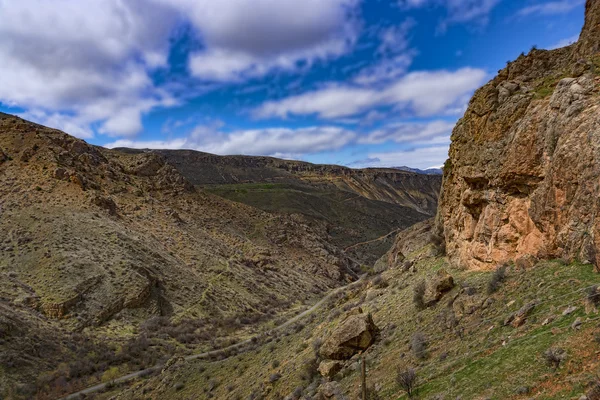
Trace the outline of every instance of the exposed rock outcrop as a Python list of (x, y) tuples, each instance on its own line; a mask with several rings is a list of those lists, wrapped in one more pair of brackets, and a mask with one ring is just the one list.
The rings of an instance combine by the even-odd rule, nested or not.
[(579, 42), (569, 47), (550, 51), (534, 50), (511, 63), (495, 78), (476, 92), (464, 116), (453, 131), (451, 148), (444, 172), (444, 179), (436, 226), (444, 235), (449, 258), (452, 263), (472, 269), (493, 269), (499, 263), (530, 256), (539, 258), (562, 257), (599, 263), (597, 250), (600, 240), (600, 186), (597, 179), (600, 174), (600, 61), (599, 47), (600, 0), (588, 0), (586, 8), (586, 23)]
[(320, 363), (318, 369), (320, 373), (323, 377), (330, 378), (334, 377), (336, 374), (342, 370), (343, 366), (341, 362), (334, 360), (325, 360)]
[(450, 291), (455, 285), (453, 277), (443, 269), (440, 269), (433, 278), (429, 281), (427, 285), (427, 289), (425, 295), (425, 300), (426, 304), (433, 304), (440, 300), (446, 292)]
[(373, 321), (371, 314), (364, 314), (361, 309), (357, 309), (350, 312), (340, 324), (323, 344), (320, 350), (320, 354), (323, 358), (333, 360), (345, 360), (350, 358), (354, 355), (369, 348), (374, 341), (379, 330)]
[(346, 398), (343, 394), (340, 384), (336, 382), (328, 382), (320, 386), (316, 398), (319, 400), (346, 400)]

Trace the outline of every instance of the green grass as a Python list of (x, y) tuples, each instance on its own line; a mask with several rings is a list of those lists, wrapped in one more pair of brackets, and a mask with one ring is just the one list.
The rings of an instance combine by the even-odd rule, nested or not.
[[(506, 281), (497, 292), (490, 296), (494, 301), (485, 308), (480, 308), (461, 318), (458, 325), (464, 329), (463, 338), (444, 328), (439, 316), (448, 308), (447, 302), (457, 294), (459, 302), (468, 298), (459, 293), (462, 286), (467, 285), (476, 289), (476, 297), (483, 302), (487, 299), (486, 288), (492, 272), (471, 272), (451, 268), (443, 258), (426, 256), (430, 250), (428, 246), (410, 255), (422, 257), (415, 265), (417, 273), (388, 270), (382, 276), (389, 284), (388, 288), (376, 289), (369, 286), (350, 291), (321, 309), (313, 321), (305, 321), (304, 328), (247, 353), (216, 363), (194, 362), (167, 376), (170, 382), (183, 382), (184, 388), (178, 392), (171, 385), (156, 392), (161, 399), (184, 398), (206, 391), (211, 380), (217, 379), (219, 384), (213, 391), (214, 398), (247, 398), (253, 390), (260, 389), (269, 398), (285, 397), (297, 387), (307, 388), (311, 382), (302, 379), (303, 364), (313, 357), (312, 343), (317, 338), (327, 337), (343, 318), (344, 310), (360, 304), (364, 311), (371, 312), (381, 331), (380, 339), (366, 353), (368, 368), (368, 385), (378, 386), (381, 399), (405, 399), (395, 382), (396, 368), (415, 367), (420, 379), (418, 399), (433, 399), (442, 394), (446, 399), (498, 399), (517, 398), (556, 399), (577, 397), (585, 392), (585, 386), (600, 366), (596, 353), (600, 347), (591, 337), (598, 324), (592, 321), (599, 317), (595, 311), (586, 309), (584, 288), (600, 282), (591, 265), (572, 264), (565, 265), (559, 261), (542, 262), (530, 270), (521, 272), (509, 267)], [(412, 301), (412, 286), (421, 280), (431, 278), (440, 267), (449, 270), (458, 285), (435, 306), (420, 312), (416, 311)], [(540, 302), (522, 327), (502, 326), (506, 317), (534, 299)], [(359, 373), (350, 367), (335, 377), (350, 398), (358, 398)], [(547, 366), (541, 355), (552, 345), (567, 350), (567, 359), (556, 373)], [(423, 361), (415, 358), (409, 347), (410, 337), (416, 332), (423, 332), (428, 340), (428, 357)], [(569, 327), (578, 316), (585, 321), (581, 330), (574, 331)], [(577, 312), (562, 317), (562, 312), (569, 304), (578, 307)], [(527, 386), (533, 390), (526, 396), (517, 396), (516, 389)], [(268, 383), (268, 377), (277, 371), (283, 377), (274, 384)], [(550, 323), (543, 326), (542, 321), (551, 316), (556, 318)], [(150, 379), (146, 384), (154, 388), (158, 381)], [(278, 368), (271, 367), (275, 360), (279, 362)], [(232, 393), (227, 390), (228, 384), (233, 386)], [(445, 360), (439, 357), (447, 352)]]
[(549, 76), (536, 81), (535, 85), (534, 94), (534, 99), (543, 99), (552, 95), (556, 87), (560, 80), (567, 76), (565, 75), (558, 76), (554, 75), (553, 76)]

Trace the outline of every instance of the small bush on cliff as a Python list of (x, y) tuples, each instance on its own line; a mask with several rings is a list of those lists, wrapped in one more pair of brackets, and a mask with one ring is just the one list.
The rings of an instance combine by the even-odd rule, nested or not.
[(423, 333), (418, 332), (413, 335), (411, 342), (411, 348), (416, 358), (420, 360), (424, 360), (427, 356), (427, 342), (425, 337)]
[(426, 308), (424, 297), (426, 289), (426, 285), (424, 281), (422, 281), (415, 285), (413, 292), (413, 302), (417, 310), (422, 310)]
[(371, 282), (375, 288), (385, 288), (389, 285), (387, 281), (379, 274), (373, 278)]
[(588, 400), (600, 400), (600, 377), (596, 377), (595, 381), (592, 383), (590, 388), (586, 394)]
[(566, 359), (566, 355), (564, 350), (560, 348), (550, 348), (544, 352), (543, 357), (549, 367), (550, 366), (553, 370), (557, 370), (562, 362)]
[(489, 282), (488, 281), (487, 292), (488, 294), (492, 294), (496, 292), (500, 287), (506, 278), (506, 266), (507, 265), (503, 264), (498, 267), (492, 275)]
[(445, 239), (442, 232), (437, 231), (432, 233), (431, 234), (429, 240), (430, 242), (433, 246), (435, 255), (438, 256), (444, 256), (446, 253), (446, 246)]
[(592, 304), (597, 307), (600, 306), (600, 289), (597, 285), (593, 285), (595, 286), (589, 287), (586, 291), (586, 298), (589, 303)]
[(399, 369), (397, 373), (396, 381), (402, 390), (406, 392), (409, 398), (413, 397), (414, 392), (417, 382), (417, 375), (415, 370), (411, 368), (407, 368), (409, 369), (401, 370)]

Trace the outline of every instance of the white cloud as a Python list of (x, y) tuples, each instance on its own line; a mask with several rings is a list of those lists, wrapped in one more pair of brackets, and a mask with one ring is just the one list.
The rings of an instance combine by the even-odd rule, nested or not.
[(525, 7), (518, 11), (517, 15), (523, 17), (533, 15), (552, 15), (565, 13), (570, 11), (584, 4), (586, 0), (563, 0), (559, 1), (552, 1)]
[(365, 68), (360, 71), (358, 75), (353, 78), (353, 82), (359, 85), (369, 85), (397, 79), (406, 73), (413, 61), (414, 56), (416, 52), (408, 50), (407, 53), (396, 56), (392, 58), (386, 58), (371, 66)]
[(349, 85), (331, 84), (321, 89), (275, 101), (266, 102), (253, 112), (257, 118), (265, 118), (274, 117), (285, 118), (291, 115), (310, 115), (315, 114), (322, 118), (333, 118), (346, 117), (362, 113), (375, 107), (384, 106), (393, 106), (399, 110), (408, 110), (420, 116), (429, 116), (446, 112), (450, 109), (458, 107), (463, 108), (463, 104), (471, 93), (482, 84), (486, 77), (486, 73), (482, 69), (465, 68), (455, 71), (435, 71), (410, 73), (381, 88), (372, 87), (368, 88)]
[[(344, 54), (355, 41), (359, 26), (356, 16), (358, 0), (121, 0), (18, 0), (0, 0), (0, 103), (35, 111), (29, 115), (39, 123), (51, 123), (81, 137), (91, 138), (90, 124), (96, 124), (99, 132), (113, 136), (133, 136), (141, 131), (143, 115), (158, 107), (168, 107), (178, 103), (166, 89), (157, 88), (150, 76), (153, 70), (167, 66), (171, 35), (180, 22), (190, 23), (204, 47), (190, 56), (189, 67), (193, 75), (205, 81), (233, 81), (262, 76), (276, 69), (292, 71), (315, 62)], [(165, 87), (184, 98), (185, 94), (178, 94), (178, 82), (167, 82)]]
[(329, 126), (292, 129), (288, 128), (273, 128), (225, 132), (214, 126), (199, 126), (187, 137), (164, 141), (139, 141), (123, 139), (107, 144), (107, 147), (157, 148), (172, 149), (190, 149), (223, 155), (232, 154), (285, 156), (296, 158), (291, 155), (307, 154), (340, 149), (355, 139), (356, 133), (337, 127)]
[(384, 54), (397, 54), (406, 50), (409, 45), (409, 35), (411, 31), (416, 25), (416, 21), (412, 18), (408, 18), (398, 25), (385, 28), (379, 33), (380, 44), (378, 48), (378, 52)]
[(376, 54), (381, 58), (371, 65), (365, 67), (352, 79), (354, 83), (361, 85), (371, 85), (377, 83), (394, 80), (405, 74), (418, 52), (409, 48), (410, 36), (410, 32), (416, 26), (416, 22), (413, 18), (408, 18), (396, 26), (382, 28), (378, 34), (379, 44)]
[(403, 123), (391, 124), (383, 128), (371, 132), (367, 135), (359, 139), (359, 143), (368, 144), (378, 144), (390, 141), (398, 143), (421, 143), (426, 142), (430, 144), (436, 141), (440, 141), (444, 143), (449, 142), (450, 135), (455, 125), (456, 124), (444, 121), (433, 121), (426, 123)]
[(490, 13), (501, 0), (398, 0), (398, 4), (404, 8), (415, 8), (427, 6), (440, 6), (446, 8), (447, 12), (447, 17), (438, 28), (442, 31), (446, 29), (449, 24), (458, 23), (467, 23), (469, 22), (484, 25), (488, 22)]
[(448, 153), (449, 145), (441, 145), (443, 146), (423, 147), (414, 149), (391, 152), (369, 153), (365, 165), (352, 165), (356, 167), (368, 167), (366, 166), (378, 167), (409, 166), (415, 168), (425, 169), (441, 165), (445, 162), (448, 157)]
[(211, 81), (232, 81), (261, 76), (272, 70), (294, 70), (300, 63), (309, 65), (313, 62), (339, 56), (349, 50), (356, 38), (358, 25), (354, 16), (359, 0), (220, 0), (216, 2), (212, 0), (158, 0), (164, 3), (172, 5), (184, 12), (198, 32), (205, 48), (191, 55), (189, 66), (192, 74), (201, 79)]
[(42, 0), (26, 0), (16, 1), (0, 0), (0, 103), (36, 110), (31, 116), (67, 129), (72, 134), (90, 138), (91, 130), (82, 126), (101, 121), (103, 131), (117, 135), (133, 135), (140, 131), (142, 114), (157, 106), (174, 104), (168, 95), (157, 90), (150, 79), (147, 70), (165, 65), (170, 33), (177, 16), (173, 10), (152, 1), (132, 0), (93, 0), (83, 1), (57, 0), (50, 2)]
[(552, 45), (548, 48), (549, 50), (556, 49), (568, 46), (577, 42), (579, 38), (579, 35), (574, 35), (574, 36), (560, 40), (560, 41)]
[(26, 120), (34, 121), (45, 126), (49, 126), (62, 131), (71, 133), (70, 134), (83, 139), (91, 139), (94, 135), (86, 121), (81, 120), (75, 116), (58, 113), (48, 113), (42, 110), (37, 110), (33, 109), (19, 115)]

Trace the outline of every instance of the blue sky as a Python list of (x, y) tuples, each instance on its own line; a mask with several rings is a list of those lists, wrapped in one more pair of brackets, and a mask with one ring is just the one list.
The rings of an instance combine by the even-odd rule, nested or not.
[(472, 93), (508, 62), (535, 45), (546, 49), (560, 47), (575, 41), (583, 24), (584, 0), (123, 0), (0, 0), (0, 109), (67, 132), (89, 142), (110, 147), (123, 146), (145, 148), (188, 148), (220, 154), (266, 155), (356, 167), (405, 165), (422, 168), (442, 165), (446, 157), (451, 129), (463, 112)]

